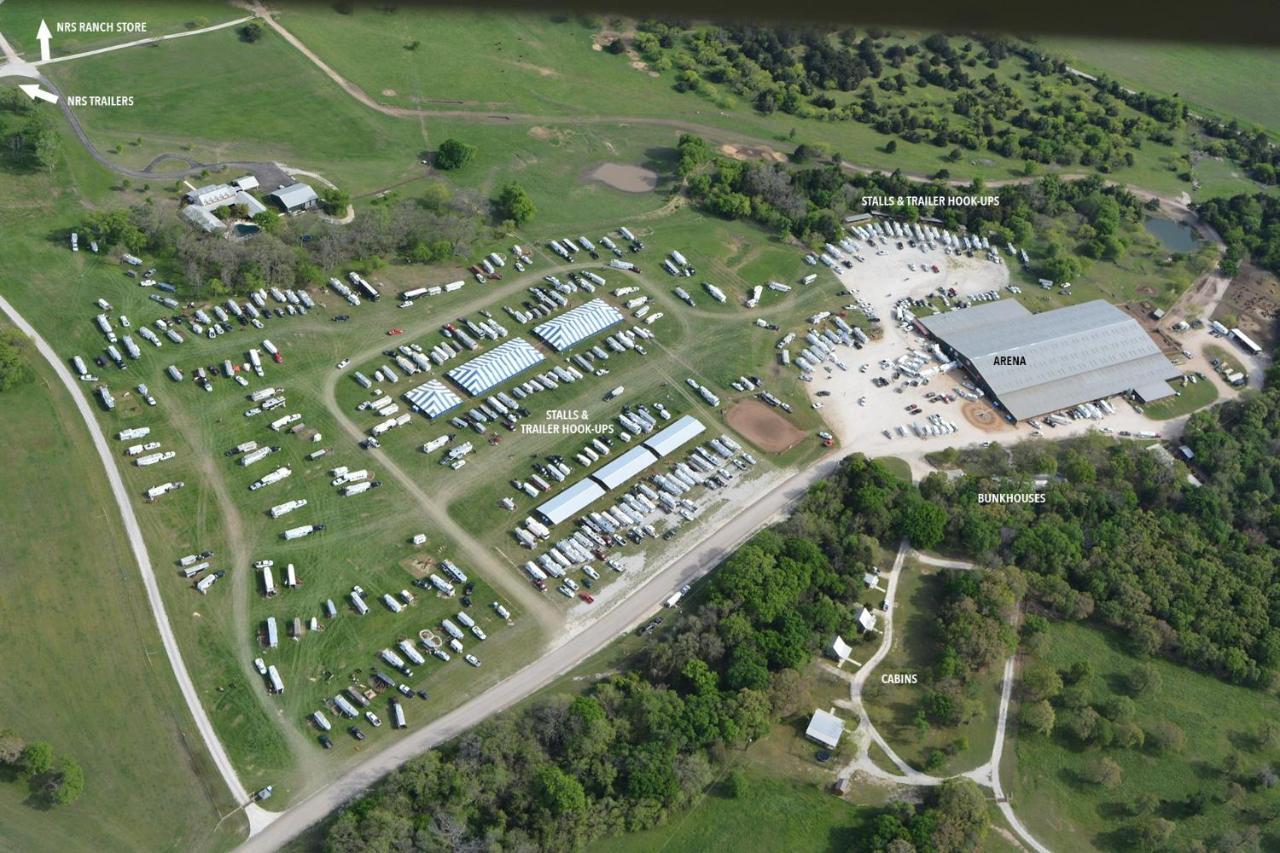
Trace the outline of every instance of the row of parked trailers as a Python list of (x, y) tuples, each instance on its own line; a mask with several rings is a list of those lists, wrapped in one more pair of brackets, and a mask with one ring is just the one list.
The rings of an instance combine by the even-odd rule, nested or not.
[[(545, 552), (524, 564), (522, 568), (535, 585), (543, 589), (548, 578), (565, 579), (567, 571), (582, 564), (588, 577), (598, 580), (598, 576), (587, 564), (595, 555), (616, 570), (623, 570), (619, 561), (603, 558), (603, 551), (629, 538), (637, 542), (656, 535), (656, 529), (647, 520), (652, 514), (661, 511), (677, 514), (686, 520), (691, 519), (698, 506), (686, 496), (699, 485), (713, 490), (727, 485), (734, 476), (728, 469), (729, 464), (743, 470), (757, 462), (731, 438), (725, 435), (694, 447), (665, 473), (656, 473), (620, 494), (614, 505), (582, 514), (576, 529), (549, 546)], [(545, 524), (529, 516), (521, 529), (537, 538), (526, 546), (533, 548), (541, 541), (549, 541), (552, 532)], [(567, 583), (560, 591), (568, 596), (576, 591), (576, 586)]]

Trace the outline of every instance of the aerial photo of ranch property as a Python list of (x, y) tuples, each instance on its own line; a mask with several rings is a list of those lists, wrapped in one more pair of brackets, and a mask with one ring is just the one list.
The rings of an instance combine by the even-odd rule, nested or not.
[(0, 685), (0, 850), (27, 851), (1249, 851), (1280, 850), (1280, 490), (1280, 53), (1263, 28), (1235, 43), (1089, 38), (1052, 25), (1013, 34), (863, 23), (851, 6), (823, 22), (662, 17), (638, 7), (557, 12), (385, 2), (0, 0)]

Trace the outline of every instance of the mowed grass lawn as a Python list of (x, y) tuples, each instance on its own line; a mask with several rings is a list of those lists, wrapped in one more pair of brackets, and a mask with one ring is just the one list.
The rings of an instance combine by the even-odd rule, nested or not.
[[(1137, 700), (1135, 722), (1145, 729), (1162, 720), (1178, 725), (1185, 733), (1185, 749), (1167, 756), (1136, 750), (1081, 748), (1061, 733), (1050, 739), (1022, 730), (1006, 752), (1005, 772), (1012, 805), (1037, 839), (1055, 851), (1124, 850), (1131, 839), (1129, 806), (1139, 794), (1153, 794), (1161, 799), (1156, 814), (1177, 824), (1167, 849), (1189, 849), (1191, 844), (1252, 823), (1263, 822), (1262, 850), (1280, 847), (1280, 826), (1276, 822), (1276, 792), (1251, 784), (1260, 768), (1280, 764), (1280, 745), (1258, 748), (1251, 736), (1263, 722), (1280, 719), (1280, 701), (1260, 691), (1231, 685), (1163, 660), (1156, 660), (1162, 686)], [(1081, 660), (1090, 662), (1093, 674), (1082, 682), (1096, 705), (1108, 699), (1140, 661), (1125, 650), (1121, 636), (1073, 623), (1052, 624), (1049, 649), (1040, 659), (1061, 670)], [(1123, 782), (1111, 790), (1083, 782), (1079, 774), (1102, 755), (1116, 761), (1123, 770)], [(1200, 792), (1209, 795), (1203, 813), (1193, 815), (1187, 807), (1188, 798)], [(1226, 802), (1233, 775), (1243, 784), (1243, 796), (1233, 804)], [(1231, 753), (1239, 754), (1242, 768), (1236, 775), (1224, 772), (1224, 762)]]
[(1280, 81), (1280, 55), (1274, 49), (1156, 42), (1143, 43), (1097, 39), (1043, 38), (1036, 41), (1043, 50), (1065, 57), (1080, 70), (1095, 74), (1105, 74), (1130, 87), (1167, 96), (1176, 94), (1196, 111), (1260, 126), (1273, 135), (1280, 134), (1280, 100), (1264, 94), (1266, 81)]
[[(896, 624), (893, 646), (868, 683), (865, 693), (868, 712), (874, 724), (901, 758), (917, 769), (923, 770), (931, 753), (939, 750), (945, 757), (942, 764), (929, 772), (945, 776), (978, 767), (989, 758), (993, 746), (999, 697), (1001, 669), (998, 665), (972, 679), (964, 694), (974, 703), (975, 713), (967, 722), (953, 728), (930, 727), (923, 731), (917, 729), (913, 721), (931, 681), (930, 669), (937, 663), (939, 647), (935, 622), (942, 599), (947, 569), (935, 569), (911, 560), (904, 565), (894, 606)], [(917, 684), (883, 684), (879, 675), (916, 673)], [(863, 600), (878, 603), (883, 600), (884, 593), (866, 589)], [(857, 644), (853, 657), (865, 659), (874, 647)]]
[(1147, 404), (1143, 408), (1146, 415), (1155, 420), (1166, 420), (1190, 413), (1213, 403), (1218, 397), (1217, 388), (1211, 380), (1204, 378), (1198, 382), (1184, 385), (1179, 379), (1169, 383), (1179, 395)]
[(0, 472), (0, 624), (0, 727), (12, 728), (28, 740), (45, 739), (83, 765), (86, 779), (84, 795), (74, 804), (51, 812), (25, 804), (26, 785), (0, 776), (0, 850), (213, 850), (231, 847), (243, 829), (238, 816), (219, 825), (220, 814), (234, 809), (187, 715), (144, 597), (143, 587), (97, 455), (66, 391), (32, 351), (38, 369), (36, 382), (0, 394), (0, 427), (10, 452)]

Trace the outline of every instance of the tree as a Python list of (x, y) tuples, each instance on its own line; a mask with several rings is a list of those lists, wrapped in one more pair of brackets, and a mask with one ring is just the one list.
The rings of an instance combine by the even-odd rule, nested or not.
[(1052, 733), (1056, 719), (1055, 711), (1047, 700), (1042, 699), (1036, 702), (1022, 705), (1020, 716), (1022, 724), (1030, 730), (1046, 736)]
[(248, 43), (257, 43), (261, 38), (263, 33), (261, 25), (255, 21), (251, 21), (236, 29), (236, 31), (241, 41)]
[(536, 213), (536, 208), (526, 191), (517, 182), (510, 182), (503, 186), (493, 201), (495, 217), (501, 221), (509, 221), (518, 226), (525, 224), (531, 220)]
[(67, 805), (78, 799), (83, 792), (85, 781), (83, 771), (79, 764), (71, 757), (61, 756), (46, 777), (41, 787), (41, 794), (46, 801), (54, 805)]
[(54, 755), (52, 745), (44, 741), (34, 741), (25, 747), (22, 753), (20, 764), (21, 772), (29, 779), (33, 778), (49, 771), (53, 767)]
[(900, 510), (898, 517), (898, 533), (909, 540), (914, 548), (921, 550), (929, 550), (941, 542), (945, 534), (947, 518), (946, 512), (940, 507), (909, 492), (913, 495), (904, 509)]
[(745, 773), (740, 769), (736, 768), (731, 771), (726, 779), (726, 783), (725, 788), (730, 797), (737, 799), (743, 798), (747, 793), (749, 789), (749, 783)]
[(606, 47), (606, 49), (610, 54), (617, 55), (624, 53), (626, 49), (626, 45), (622, 38), (618, 37), (611, 40)]
[(34, 372), (28, 360), (28, 343), (26, 338), (16, 330), (8, 330), (0, 334), (0, 393), (31, 381), (34, 377)]
[(1115, 761), (1108, 757), (1102, 757), (1089, 763), (1082, 772), (1082, 777), (1089, 782), (1110, 789), (1117, 787), (1123, 779), (1123, 770)]
[(15, 732), (9, 729), (0, 729), (0, 764), (17, 766), (21, 760), (23, 751), (26, 745), (24, 740)]
[(1185, 732), (1177, 725), (1169, 721), (1159, 721), (1151, 726), (1147, 731), (1146, 744), (1156, 752), (1162, 754), (1177, 753), (1182, 751), (1185, 746)]
[(885, 153), (892, 154), (896, 152), (897, 148), (897, 141), (891, 139), (885, 144), (884, 149)]
[(936, 806), (938, 817), (931, 839), (939, 853), (980, 850), (982, 840), (988, 830), (990, 818), (986, 800), (980, 787), (972, 780), (965, 777), (953, 777), (944, 782), (939, 788)]
[(331, 187), (325, 189), (320, 196), (320, 203), (323, 210), (331, 216), (343, 216), (351, 202), (350, 194), (346, 191), (338, 188)]
[(438, 148), (433, 162), (436, 168), (447, 171), (461, 169), (470, 163), (474, 158), (477, 151), (476, 147), (451, 138), (443, 141)]
[(1143, 662), (1135, 666), (1128, 674), (1125, 680), (1125, 685), (1128, 693), (1136, 699), (1159, 690), (1162, 683), (1162, 679), (1158, 670), (1154, 665), (1148, 662)]
[(1148, 816), (1135, 824), (1133, 833), (1137, 847), (1142, 850), (1160, 850), (1165, 848), (1176, 827), (1172, 821), (1154, 816)]
[(551, 764), (542, 766), (534, 775), (532, 781), (532, 791), (536, 800), (556, 816), (584, 812), (586, 805), (586, 797), (581, 783), (556, 766)]

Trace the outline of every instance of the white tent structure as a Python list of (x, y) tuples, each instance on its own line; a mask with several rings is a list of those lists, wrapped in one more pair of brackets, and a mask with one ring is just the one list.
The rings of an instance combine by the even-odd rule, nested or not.
[(576, 308), (572, 309), (533, 328), (533, 333), (557, 351), (563, 351), (613, 325), (623, 321), (623, 315), (615, 308), (602, 299), (596, 298)]
[(403, 397), (413, 409), (432, 419), (461, 403), (461, 398), (451, 389), (439, 380), (433, 379), (425, 382), (406, 392)]
[(473, 396), (480, 394), (545, 360), (543, 354), (524, 338), (514, 338), (475, 358), (447, 372), (448, 377)]

